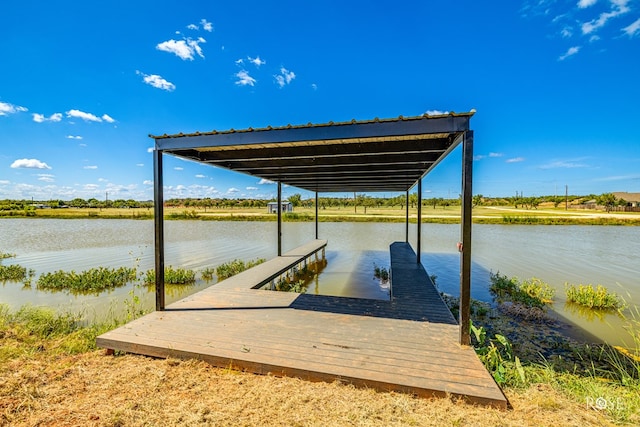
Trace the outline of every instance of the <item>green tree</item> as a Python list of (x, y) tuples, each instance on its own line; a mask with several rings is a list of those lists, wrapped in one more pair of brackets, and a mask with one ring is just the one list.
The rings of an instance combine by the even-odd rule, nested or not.
[(300, 206), (301, 200), (301, 195), (298, 193), (291, 195), (288, 198), (289, 202), (291, 203), (293, 207), (297, 207)]
[(596, 203), (605, 207), (606, 212), (610, 212), (612, 208), (616, 205), (616, 196), (611, 193), (604, 193), (602, 194), (596, 198)]

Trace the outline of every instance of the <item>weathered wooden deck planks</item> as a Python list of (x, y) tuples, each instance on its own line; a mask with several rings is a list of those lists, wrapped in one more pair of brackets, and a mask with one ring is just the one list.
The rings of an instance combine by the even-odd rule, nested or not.
[[(161, 357), (198, 358), (223, 367), (231, 366), (253, 372), (295, 376), (306, 379), (328, 381), (339, 380), (382, 390), (393, 390), (412, 393), (422, 396), (443, 396), (450, 394), (462, 397), (472, 402), (506, 408), (506, 399), (472, 349), (458, 345), (458, 326), (438, 294), (423, 268), (415, 262), (415, 255), (407, 243), (394, 243), (391, 247), (393, 297), (392, 301), (381, 301), (287, 293), (251, 289), (253, 280), (259, 277), (255, 271), (231, 282), (224, 281), (169, 306), (165, 311), (152, 313), (97, 338), (99, 347)], [(296, 254), (311, 251), (323, 241), (315, 241), (314, 245), (297, 248)], [(262, 275), (269, 271), (263, 267)]]

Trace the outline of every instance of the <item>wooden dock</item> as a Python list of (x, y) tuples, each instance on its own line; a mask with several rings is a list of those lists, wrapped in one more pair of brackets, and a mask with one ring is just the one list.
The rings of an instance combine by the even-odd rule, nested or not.
[(387, 301), (300, 294), (253, 289), (255, 282), (289, 265), (298, 256), (304, 257), (324, 247), (326, 241), (317, 240), (247, 271), (172, 304), (164, 311), (154, 312), (98, 337), (98, 347), (158, 357), (196, 358), (221, 367), (232, 367), (256, 373), (293, 376), (309, 380), (340, 381), (377, 389), (406, 392), (426, 397), (454, 395), (472, 402), (502, 408), (508, 406), (505, 396), (481, 363), (472, 348), (458, 345), (458, 325), (443, 302), (424, 269), (415, 260), (415, 254), (407, 243), (393, 243), (391, 249), (392, 301)]

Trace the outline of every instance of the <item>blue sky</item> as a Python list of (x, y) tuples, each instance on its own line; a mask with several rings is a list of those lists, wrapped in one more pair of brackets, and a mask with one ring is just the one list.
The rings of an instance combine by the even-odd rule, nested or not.
[[(572, 195), (618, 191), (640, 192), (640, 0), (554, 0), (479, 2), (409, 1), (400, 3), (350, 2), (204, 2), (134, 1), (92, 2), (6, 1), (0, 7), (0, 197), (43, 200), (62, 198), (152, 199), (152, 134), (204, 131), (420, 115), (428, 112), (477, 111), (471, 122), (475, 135), (474, 194), (492, 196), (564, 194), (565, 184)], [(165, 197), (273, 197), (276, 186), (250, 177), (166, 157)], [(424, 180), (425, 197), (456, 197), (460, 190), (460, 155), (458, 151)], [(301, 191), (286, 187), (284, 196)]]

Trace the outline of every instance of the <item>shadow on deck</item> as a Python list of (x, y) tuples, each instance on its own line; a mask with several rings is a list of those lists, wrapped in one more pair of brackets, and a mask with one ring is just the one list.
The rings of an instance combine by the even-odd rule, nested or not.
[[(168, 306), (165, 311), (154, 312), (98, 337), (97, 343), (99, 347), (159, 357), (197, 358), (222, 367), (233, 367), (255, 373), (294, 376), (309, 380), (340, 381), (381, 390), (406, 392), (426, 397), (454, 395), (475, 403), (506, 408), (507, 402), (503, 394), (472, 349), (458, 344), (458, 325), (441, 298), (423, 267), (415, 262), (415, 254), (407, 243), (391, 244), (392, 300), (386, 301), (278, 292), (252, 289), (252, 273), (215, 285)], [(308, 244), (295, 251), (312, 253), (323, 241), (316, 241), (316, 245)]]

